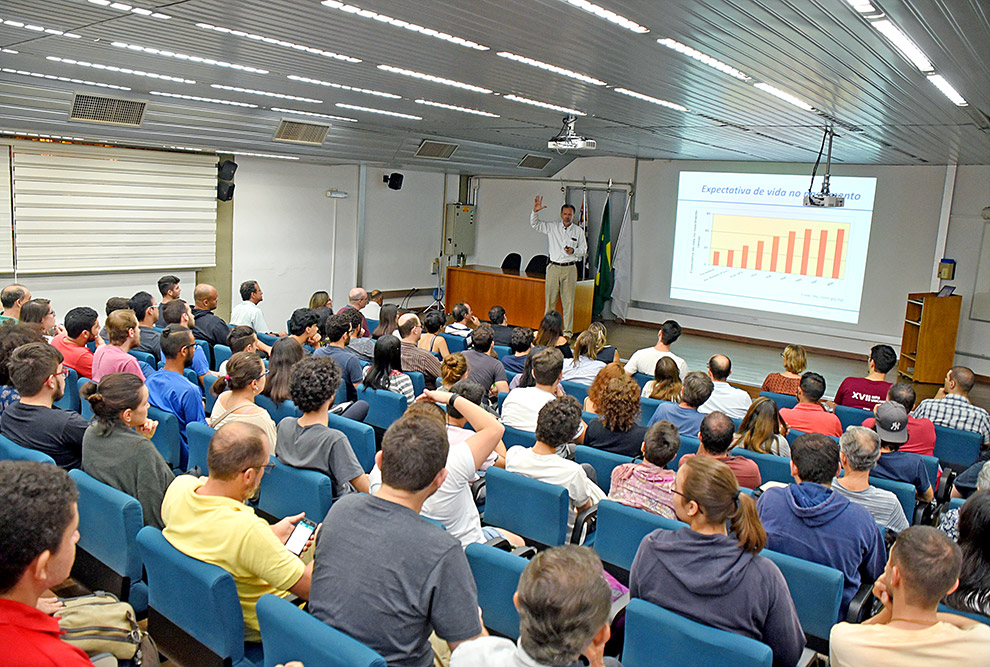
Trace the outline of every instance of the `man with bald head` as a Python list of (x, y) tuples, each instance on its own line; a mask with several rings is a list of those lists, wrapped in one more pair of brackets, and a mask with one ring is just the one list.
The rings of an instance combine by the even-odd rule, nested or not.
[[(369, 302), (368, 293), (363, 288), (355, 287), (348, 292), (348, 304), (339, 310), (338, 314), (349, 308), (361, 311)], [(362, 313), (362, 332), (359, 337), (370, 337), (370, 332), (367, 320)]]
[(25, 286), (18, 284), (12, 284), (5, 287), (0, 292), (0, 303), (3, 307), (3, 312), (0, 316), (0, 324), (9, 322), (16, 323), (20, 317), (21, 306), (32, 299), (31, 293)]
[(404, 371), (420, 372), (424, 375), (427, 388), (436, 389), (436, 379), (440, 374), (440, 365), (438, 359), (432, 354), (418, 347), (417, 344), (422, 334), (422, 326), (419, 317), (414, 313), (407, 313), (399, 316), (397, 332), (401, 340), (401, 357), (402, 367)]
[(733, 419), (740, 419), (744, 417), (752, 402), (750, 395), (744, 390), (736, 388), (729, 384), (728, 379), (731, 372), (731, 361), (726, 355), (716, 354), (709, 359), (708, 366), (708, 375), (712, 379), (714, 388), (708, 400), (698, 408), (699, 413), (708, 414), (718, 411)]
[(195, 305), (192, 309), (192, 313), (195, 323), (193, 330), (195, 338), (207, 341), (211, 346), (219, 344), (225, 345), (230, 330), (226, 322), (212, 312), (216, 309), (218, 302), (218, 292), (214, 286), (203, 283), (195, 286), (194, 293)]

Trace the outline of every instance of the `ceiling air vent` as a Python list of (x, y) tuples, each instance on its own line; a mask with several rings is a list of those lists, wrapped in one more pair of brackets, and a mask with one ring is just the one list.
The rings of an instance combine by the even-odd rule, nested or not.
[(458, 148), (457, 144), (448, 143), (424, 140), (420, 145), (415, 154), (416, 157), (443, 160), (448, 160)]
[(129, 100), (82, 94), (75, 94), (69, 120), (96, 122), (119, 125), (140, 126), (146, 106), (146, 102), (138, 102)]
[(522, 158), (518, 164), (519, 167), (533, 169), (542, 170), (553, 160), (550, 158), (527, 154)]
[(322, 145), (331, 126), (326, 124), (305, 123), (287, 120), (282, 120), (274, 135), (273, 140), (278, 141), (307, 144), (312, 145)]

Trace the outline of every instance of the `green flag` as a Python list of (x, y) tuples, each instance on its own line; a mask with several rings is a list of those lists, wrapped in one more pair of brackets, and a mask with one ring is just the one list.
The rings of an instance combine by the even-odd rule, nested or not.
[(598, 243), (597, 265), (592, 310), (592, 315), (596, 317), (601, 315), (606, 301), (610, 300), (612, 288), (612, 274), (610, 220), (610, 208), (608, 199), (606, 199), (602, 220)]

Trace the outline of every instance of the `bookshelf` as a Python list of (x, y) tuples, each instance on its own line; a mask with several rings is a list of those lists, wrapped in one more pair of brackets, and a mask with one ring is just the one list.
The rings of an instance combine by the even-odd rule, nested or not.
[(933, 396), (944, 382), (945, 374), (953, 365), (962, 298), (958, 295), (940, 297), (934, 292), (908, 294), (903, 328), (900, 359), (898, 369), (899, 380), (912, 382), (920, 399)]

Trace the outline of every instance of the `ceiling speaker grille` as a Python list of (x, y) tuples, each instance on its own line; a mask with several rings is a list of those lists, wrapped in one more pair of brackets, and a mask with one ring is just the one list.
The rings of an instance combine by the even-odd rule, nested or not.
[(273, 139), (277, 141), (289, 142), (316, 145), (322, 145), (330, 128), (328, 124), (303, 123), (295, 121), (282, 120), (275, 133)]
[(416, 157), (426, 158), (431, 159), (448, 160), (458, 148), (457, 144), (448, 143), (424, 140), (420, 145), (415, 154)]
[(544, 157), (528, 154), (522, 158), (518, 164), (519, 167), (533, 169), (542, 170), (551, 162), (551, 158)]
[(139, 126), (143, 119), (146, 103), (114, 98), (81, 94), (75, 94), (69, 120), (97, 122), (120, 125)]

